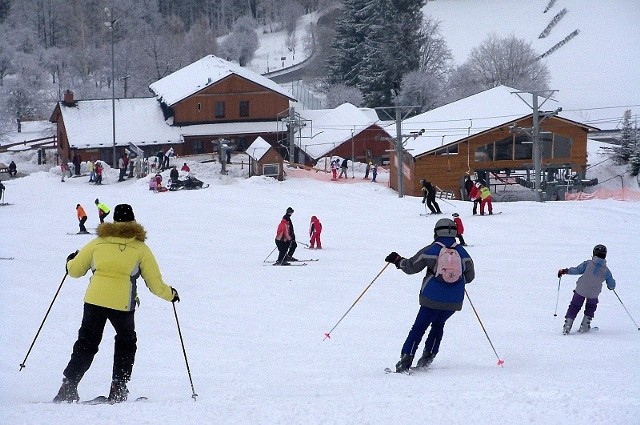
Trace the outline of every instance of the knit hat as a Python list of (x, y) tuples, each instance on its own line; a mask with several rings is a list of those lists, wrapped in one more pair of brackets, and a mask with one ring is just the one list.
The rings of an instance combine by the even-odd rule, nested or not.
[(434, 228), (434, 237), (457, 237), (457, 227), (454, 221), (450, 219), (444, 218), (439, 220), (438, 220)]
[(294, 212), (293, 208), (289, 207), (288, 207), (286, 211), (287, 214), (290, 214)]
[(95, 204), (98, 204), (99, 203), (99, 199), (97, 197), (95, 200)]
[(135, 221), (134, 213), (131, 206), (127, 204), (120, 204), (115, 207), (113, 218), (114, 222), (128, 222)]

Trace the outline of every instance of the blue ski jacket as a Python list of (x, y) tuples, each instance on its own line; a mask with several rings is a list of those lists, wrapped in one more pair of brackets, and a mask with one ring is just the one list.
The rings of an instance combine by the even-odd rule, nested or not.
[(460, 256), (462, 263), (462, 275), (459, 280), (454, 283), (444, 282), (434, 276), (441, 247), (437, 242), (441, 243), (450, 248), (456, 243), (456, 239), (452, 237), (437, 237), (434, 242), (418, 251), (413, 257), (404, 259), (399, 262), (398, 267), (407, 274), (413, 274), (418, 273), (426, 268), (427, 272), (423, 279), (419, 295), (419, 301), (421, 306), (439, 310), (457, 311), (461, 310), (463, 305), (465, 284), (474, 280), (475, 272), (473, 260), (461, 244), (454, 247)]

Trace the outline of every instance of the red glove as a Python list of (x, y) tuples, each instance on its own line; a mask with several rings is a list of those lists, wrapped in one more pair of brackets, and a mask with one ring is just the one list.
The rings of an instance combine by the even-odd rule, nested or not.
[(561, 278), (562, 275), (568, 274), (568, 270), (567, 268), (563, 268), (558, 271), (558, 278)]

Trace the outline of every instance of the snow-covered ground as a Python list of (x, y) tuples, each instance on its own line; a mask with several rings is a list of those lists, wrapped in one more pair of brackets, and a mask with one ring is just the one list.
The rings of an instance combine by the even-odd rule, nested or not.
[[(0, 207), (0, 258), (0, 275), (2, 298), (0, 308), (0, 424), (199, 424), (380, 424), (429, 422), (461, 424), (557, 424), (561, 423), (636, 424), (640, 413), (640, 333), (614, 293), (604, 288), (593, 324), (600, 328), (596, 333), (561, 335), (562, 319), (575, 285), (575, 276), (564, 276), (558, 291), (557, 270), (589, 259), (594, 244), (603, 243), (609, 248), (608, 263), (617, 282), (616, 292), (637, 324), (640, 319), (640, 289), (635, 272), (640, 241), (640, 209), (638, 203), (614, 201), (496, 203), (502, 214), (490, 217), (472, 216), (470, 202), (439, 201), (446, 217), (457, 211), (465, 223), (465, 234), (478, 276), (466, 289), (497, 352), (496, 356), (469, 302), (448, 321), (441, 350), (430, 371), (411, 376), (383, 373), (384, 367), (393, 367), (418, 309), (417, 295), (423, 273), (410, 276), (388, 266), (326, 341), (322, 339), (384, 267), (384, 257), (393, 250), (407, 257), (431, 241), (436, 217), (423, 217), (420, 198), (398, 196), (384, 184), (362, 181), (358, 175), (348, 183), (322, 181), (302, 175), (282, 182), (260, 177), (244, 178), (236, 165), (231, 176), (219, 176), (219, 164), (191, 164), (197, 176), (212, 186), (204, 190), (150, 193), (146, 179), (115, 183), (115, 174), (102, 186), (88, 185), (86, 177), (61, 180), (55, 169), (7, 181), (6, 201), (13, 205)], [(75, 204), (82, 203), (89, 214), (89, 227), (96, 227), (95, 197), (111, 206), (130, 202), (140, 223), (148, 230), (148, 243), (158, 259), (165, 280), (181, 292), (177, 310), (197, 399), (194, 403), (172, 306), (152, 295), (140, 284), (141, 305), (136, 314), (139, 347), (130, 388), (132, 397), (147, 396), (150, 401), (109, 406), (56, 405), (49, 402), (57, 392), (80, 322), (87, 278), (65, 280), (22, 372), (18, 369), (63, 278), (65, 257), (93, 238), (66, 234), (76, 232)], [(289, 205), (295, 209), (293, 216), (298, 242), (305, 242), (310, 216), (315, 215), (323, 222), (323, 251), (299, 248), (296, 257), (320, 259), (304, 267), (274, 267), (263, 261), (274, 259), (274, 237), (277, 224)], [(108, 324), (100, 350), (79, 388), (83, 400), (107, 393), (111, 375), (113, 330)], [(601, 180), (622, 171), (606, 162), (592, 169)], [(636, 179), (626, 179), (626, 184), (638, 190)], [(498, 356), (506, 362), (497, 367)]]

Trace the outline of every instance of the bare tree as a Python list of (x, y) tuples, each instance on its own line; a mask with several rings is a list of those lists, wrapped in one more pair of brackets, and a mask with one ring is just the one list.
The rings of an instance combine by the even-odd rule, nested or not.
[(339, 83), (329, 87), (326, 94), (326, 108), (334, 108), (342, 104), (347, 102), (359, 107), (364, 104), (364, 98), (360, 90), (355, 87), (346, 86), (345, 84)]
[(395, 99), (396, 105), (415, 106), (421, 107), (418, 112), (425, 112), (443, 104), (444, 102), (444, 85), (445, 81), (432, 73), (420, 70), (412, 71), (404, 75), (401, 85), (400, 93)]
[(227, 38), (223, 41), (221, 46), (223, 51), (226, 55), (227, 59), (238, 62), (241, 66), (245, 66), (253, 57), (259, 45), (258, 37), (255, 31), (256, 23), (250, 16), (246, 15), (239, 18), (234, 24), (233, 29)]
[(501, 85), (505, 85), (523, 90), (543, 90), (548, 89), (549, 76), (548, 67), (538, 60), (539, 54), (535, 52), (530, 43), (512, 36), (501, 38), (494, 34), (486, 39), (480, 46), (472, 49), (468, 61), (472, 72), (483, 89), (487, 89)]

